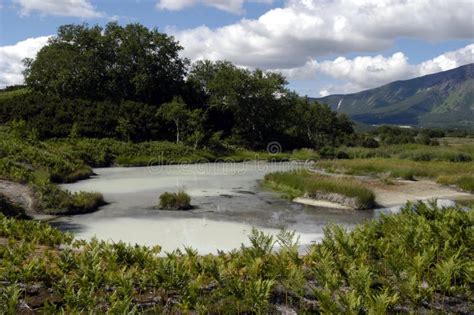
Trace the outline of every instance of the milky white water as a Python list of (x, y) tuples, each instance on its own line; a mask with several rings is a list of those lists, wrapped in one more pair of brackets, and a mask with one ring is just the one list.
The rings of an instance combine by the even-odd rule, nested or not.
[[(247, 162), (249, 163), (222, 163), (124, 168), (105, 168), (95, 169), (96, 177), (75, 183), (63, 185), (63, 188), (73, 191), (100, 191), (110, 204), (93, 213), (59, 218), (51, 223), (59, 228), (72, 232), (79, 238), (89, 239), (95, 236), (100, 239), (146, 245), (161, 245), (164, 251), (170, 251), (187, 246), (197, 249), (199, 253), (214, 253), (218, 250), (230, 250), (238, 247), (243, 243), (248, 243), (248, 236), (253, 226), (267, 233), (276, 234), (283, 228), (295, 231), (300, 238), (300, 244), (305, 245), (321, 240), (324, 226), (328, 223), (337, 223), (349, 228), (373, 216), (373, 211), (360, 211), (319, 208), (295, 204), (281, 198), (279, 193), (272, 192), (261, 187), (260, 182), (266, 173), (277, 171), (284, 171), (304, 166), (290, 163)], [(194, 209), (189, 211), (163, 211), (152, 208), (159, 203), (159, 195), (166, 191), (177, 191), (182, 188), (191, 196)]]

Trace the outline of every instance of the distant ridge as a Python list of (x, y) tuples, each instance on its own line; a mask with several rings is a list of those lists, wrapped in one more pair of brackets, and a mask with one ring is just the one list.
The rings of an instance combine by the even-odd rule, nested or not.
[(385, 124), (404, 125), (424, 127), (443, 127), (469, 129), (474, 129), (474, 62), (454, 69), (407, 80), (391, 82), (380, 87), (356, 93), (343, 95), (333, 95), (314, 99), (321, 103), (328, 104), (331, 108), (348, 114), (356, 121), (367, 124)]

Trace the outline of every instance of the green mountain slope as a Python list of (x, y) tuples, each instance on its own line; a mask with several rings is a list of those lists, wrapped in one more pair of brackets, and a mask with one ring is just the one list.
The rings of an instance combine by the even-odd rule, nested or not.
[(321, 103), (328, 104), (331, 108), (349, 114), (354, 120), (367, 124), (389, 124), (438, 127), (448, 127), (474, 129), (474, 64), (469, 64), (454, 69), (403, 81), (396, 81), (380, 87), (352, 94), (342, 95), (333, 95), (315, 99)]

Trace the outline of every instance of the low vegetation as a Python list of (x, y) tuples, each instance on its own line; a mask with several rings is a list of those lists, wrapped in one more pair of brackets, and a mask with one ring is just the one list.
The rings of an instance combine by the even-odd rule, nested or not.
[(348, 159), (388, 158), (396, 158), (405, 160), (420, 161), (432, 161), (457, 162), (461, 163), (466, 162), (472, 162), (474, 159), (474, 145), (446, 146), (433, 146), (418, 144), (399, 144), (397, 145), (389, 145), (376, 148), (365, 148), (361, 147), (343, 148), (339, 149), (339, 152), (345, 152)]
[(453, 184), (466, 191), (474, 191), (473, 179), (474, 177), (474, 163), (438, 162), (420, 162), (390, 158), (372, 158), (368, 159), (338, 160), (332, 160), (318, 161), (316, 166), (322, 168), (331, 172), (342, 173), (350, 175), (380, 175), (387, 174), (392, 178), (401, 178), (409, 180), (414, 180), (417, 178), (429, 178), (437, 180), (440, 184)]
[(36, 205), (38, 212), (54, 214), (69, 214), (92, 212), (105, 203), (101, 194), (84, 192), (72, 193), (59, 188), (56, 183), (69, 182), (89, 177), (92, 173), (92, 169), (82, 161), (69, 152), (47, 142), (42, 142), (35, 139), (33, 134), (28, 131), (26, 125), (20, 122), (9, 128), (0, 128), (0, 178), (16, 182), (23, 183), (32, 187), (37, 200)]
[(194, 311), (205, 313), (275, 313), (283, 309), (315, 313), (470, 313), (473, 305), (472, 278), (474, 255), (471, 244), (474, 219), (474, 210), (466, 211), (455, 208), (438, 208), (432, 204), (408, 204), (398, 215), (384, 215), (349, 232), (337, 226), (328, 226), (322, 243), (309, 246), (305, 255), (298, 254), (298, 243), (292, 232), (283, 232), (275, 238), (254, 230), (250, 236), (250, 245), (227, 253), (200, 256), (192, 249), (178, 250), (159, 257), (160, 249), (94, 240), (89, 242), (74, 240), (70, 234), (64, 234), (44, 223), (11, 219), (0, 216), (0, 268), (0, 313), (15, 313), (31, 310), (43, 313), (128, 313), (155, 312), (180, 313)]
[(365, 209), (372, 208), (375, 204), (375, 194), (368, 188), (364, 187), (363, 183), (359, 181), (345, 177), (332, 177), (313, 173), (306, 171), (296, 171), (294, 172), (280, 172), (267, 174), (264, 179), (267, 186), (284, 192), (293, 198), (305, 195), (309, 197), (336, 202), (358, 209)]
[(184, 191), (181, 190), (176, 193), (165, 192), (160, 195), (160, 199), (159, 208), (165, 210), (187, 210), (191, 209), (191, 197)]

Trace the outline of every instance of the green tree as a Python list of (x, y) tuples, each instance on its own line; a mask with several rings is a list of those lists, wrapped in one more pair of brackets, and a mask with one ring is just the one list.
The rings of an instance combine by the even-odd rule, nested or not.
[(116, 131), (119, 136), (121, 139), (126, 141), (130, 141), (131, 137), (131, 135), (133, 132), (134, 127), (133, 125), (128, 118), (123, 117), (119, 117), (117, 123)]
[(114, 23), (108, 23), (104, 30), (100, 26), (89, 27), (85, 24), (81, 25), (64, 25), (59, 27), (57, 35), (52, 37), (48, 42), (38, 53), (35, 59), (26, 59), (24, 75), (26, 84), (34, 90), (70, 98), (131, 100), (155, 104), (159, 104), (171, 100), (172, 96), (180, 93), (184, 83), (184, 75), (186, 71), (187, 60), (180, 58), (179, 53), (182, 48), (172, 37), (159, 32), (155, 29), (151, 30), (139, 24), (130, 24), (124, 27)]
[(265, 72), (261, 70), (250, 71), (239, 68), (227, 61), (219, 61), (214, 63), (209, 61), (201, 61), (193, 65), (188, 80), (194, 84), (200, 92), (207, 96), (209, 107), (209, 115), (210, 123), (216, 127), (217, 131), (222, 130), (224, 135), (231, 136), (239, 143), (254, 148), (260, 148), (265, 147), (267, 142), (276, 140), (274, 138), (283, 133), (285, 124), (284, 118), (290, 105), (286, 96), (288, 92), (285, 87), (287, 82), (281, 74), (277, 73)]
[(181, 141), (180, 134), (185, 125), (185, 121), (186, 121), (189, 115), (189, 111), (186, 106), (186, 105), (181, 97), (174, 97), (172, 101), (168, 103), (163, 104), (158, 111), (158, 115), (167, 121), (173, 122), (175, 126), (176, 134), (176, 143), (179, 143)]
[(201, 109), (194, 109), (196, 110), (189, 111), (187, 116), (186, 125), (185, 127), (187, 132), (186, 138), (187, 142), (191, 144), (196, 149), (201, 142), (205, 139), (206, 135), (206, 131), (204, 127), (205, 122), (207, 118), (205, 112)]

